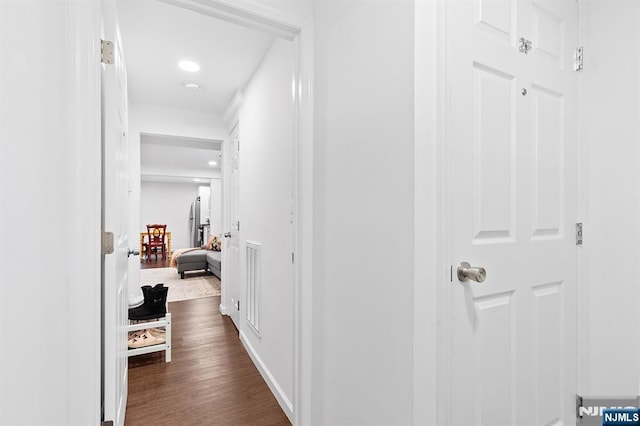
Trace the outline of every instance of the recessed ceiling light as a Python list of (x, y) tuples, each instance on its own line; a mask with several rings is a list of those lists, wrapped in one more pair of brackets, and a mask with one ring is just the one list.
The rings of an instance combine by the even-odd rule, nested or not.
[(198, 178), (195, 178), (194, 177), (193, 182), (199, 182), (202, 181)]
[(189, 72), (196, 72), (200, 70), (200, 66), (196, 62), (185, 60), (179, 62), (178, 66), (183, 70)]
[(207, 163), (211, 166), (216, 166), (218, 163), (215, 161), (210, 161)]
[(187, 89), (193, 90), (197, 90), (201, 88), (201, 87), (198, 83), (192, 82), (185, 82), (183, 86)]

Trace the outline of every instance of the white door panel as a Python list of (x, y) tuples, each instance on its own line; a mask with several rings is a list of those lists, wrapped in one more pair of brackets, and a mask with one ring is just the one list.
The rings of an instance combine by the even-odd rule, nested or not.
[[(453, 1), (448, 12), (449, 125), (450, 249), (453, 271), (450, 295), (451, 379), (451, 420), (454, 425), (556, 424), (575, 423), (576, 357), (576, 252), (574, 226), (577, 219), (577, 173), (575, 162), (577, 147), (577, 79), (572, 67), (573, 50), (577, 42), (577, 8), (574, 0), (533, 1), (529, 0), (476, 0), (472, 2)], [(487, 280), (483, 283), (457, 281), (455, 270), (462, 260), (487, 269)], [(527, 55), (519, 51), (520, 36), (532, 41), (532, 49)]]
[(114, 233), (114, 253), (103, 256), (103, 361), (104, 367), (103, 386), (104, 398), (103, 402), (104, 420), (114, 420), (116, 425), (124, 424), (127, 396), (127, 368), (128, 364), (127, 353), (128, 297), (128, 265), (129, 171), (127, 137), (127, 111), (126, 74), (117, 22), (114, 0), (103, 0), (103, 39), (113, 42), (115, 50), (114, 64), (102, 64), (102, 93), (103, 195), (103, 230)]
[(239, 139), (239, 125), (236, 124), (228, 139), (224, 144), (223, 161), (224, 168), (223, 173), (225, 193), (223, 195), (223, 201), (225, 216), (224, 221), (224, 232), (228, 237), (224, 238), (222, 254), (223, 258), (223, 284), (226, 292), (225, 299), (230, 305), (227, 310), (237, 329), (240, 330), (239, 315), (240, 281), (240, 237), (239, 222), (240, 218), (239, 185), (240, 162)]

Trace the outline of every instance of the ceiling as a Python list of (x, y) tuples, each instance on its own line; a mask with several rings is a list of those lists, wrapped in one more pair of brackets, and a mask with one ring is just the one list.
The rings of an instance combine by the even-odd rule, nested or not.
[[(208, 186), (210, 178), (220, 178), (221, 162), (221, 140), (215, 140), (143, 133), (140, 138), (141, 181), (184, 183), (202, 183)], [(217, 163), (210, 166), (209, 161)]]
[[(163, 3), (159, 0), (117, 0), (118, 12), (127, 72), (129, 102), (137, 105), (185, 110), (216, 115), (220, 118), (237, 90), (245, 86), (261, 62), (276, 36)], [(183, 137), (179, 135), (160, 135), (142, 134), (141, 139), (141, 180), (152, 182), (194, 183), (195, 178), (206, 184), (209, 179), (220, 176), (220, 159), (221, 141)], [(193, 73), (185, 72), (177, 66), (180, 60), (189, 60), (200, 64), (200, 71)], [(202, 86), (201, 90), (185, 89), (184, 82), (195, 82)], [(219, 161), (216, 166), (209, 166), (208, 161)]]
[[(236, 91), (246, 84), (260, 63), (274, 40), (275, 36), (154, 0), (118, 0), (117, 2), (128, 77), (128, 92), (130, 103), (210, 113), (221, 116)], [(185, 72), (177, 66), (180, 60), (196, 61), (200, 66), (200, 71), (193, 73)], [(182, 85), (186, 82), (196, 82), (203, 87), (199, 90), (187, 89)]]

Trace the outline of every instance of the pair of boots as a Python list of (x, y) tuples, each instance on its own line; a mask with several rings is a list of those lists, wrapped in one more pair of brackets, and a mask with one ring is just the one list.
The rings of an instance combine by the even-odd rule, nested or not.
[(145, 320), (164, 317), (166, 313), (166, 302), (168, 290), (168, 287), (164, 287), (164, 284), (157, 284), (154, 286), (146, 285), (141, 287), (144, 297), (144, 301), (142, 305), (134, 308), (129, 308), (128, 314), (129, 320)]

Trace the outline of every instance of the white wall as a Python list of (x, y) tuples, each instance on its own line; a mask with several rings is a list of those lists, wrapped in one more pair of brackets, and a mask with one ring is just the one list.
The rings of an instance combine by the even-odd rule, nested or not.
[(198, 195), (198, 184), (151, 182), (141, 182), (140, 220), (139, 225), (140, 232), (146, 230), (146, 224), (167, 224), (167, 231), (171, 231), (172, 241), (172, 250), (191, 247), (189, 236), (189, 216), (191, 204)]
[(55, 1), (0, 1), (0, 110), (0, 269), (0, 424), (23, 425), (67, 424), (74, 425), (98, 424), (100, 412), (100, 304), (100, 184), (99, 58), (92, 52), (99, 52), (98, 9), (95, 2)]
[(315, 5), (315, 156), (314, 160), (315, 198), (313, 313), (314, 339), (313, 424), (410, 424), (412, 420), (413, 356), (413, 153), (414, 146), (413, 107), (414, 2), (409, 0), (379, 1), (355, 0), (316, 0)]
[(585, 57), (585, 69), (580, 71), (582, 144), (586, 152), (584, 239), (584, 260), (586, 264), (581, 289), (586, 290), (586, 308), (583, 318), (586, 323), (580, 334), (584, 341), (581, 357), (585, 361), (580, 392), (592, 395), (637, 395), (639, 391), (640, 360), (639, 323), (640, 286), (634, 272), (640, 256), (638, 245), (640, 238), (640, 144), (640, 6), (636, 0), (589, 0), (581, 2), (584, 20), (581, 24)]
[(294, 127), (294, 107), (292, 93), (292, 84), (294, 72), (294, 44), (288, 41), (276, 40), (244, 91), (243, 103), (240, 112), (240, 229), (241, 242), (240, 253), (241, 260), (240, 301), (246, 301), (245, 241), (257, 242), (262, 245), (260, 338), (249, 327), (241, 310), (240, 329), (243, 338), (251, 346), (271, 377), (285, 412), (291, 415), (293, 396), (293, 334), (294, 330), (293, 293), (293, 266), (291, 262), (291, 254), (293, 250), (293, 230), (290, 213), (292, 208)]

